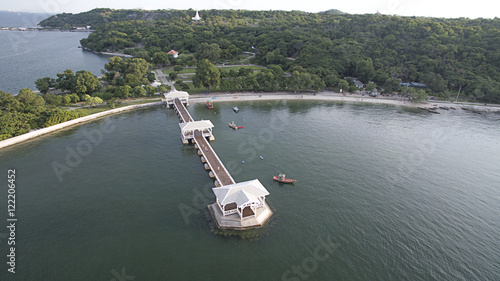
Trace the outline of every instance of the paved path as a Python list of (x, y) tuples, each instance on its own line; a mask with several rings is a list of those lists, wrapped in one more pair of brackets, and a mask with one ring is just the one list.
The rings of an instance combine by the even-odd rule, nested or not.
[(161, 69), (155, 69), (156, 74), (157, 78), (159, 78), (162, 82), (164, 84), (169, 85), (171, 86), (171, 90), (174, 91), (176, 90), (174, 84), (166, 78), (166, 76)]

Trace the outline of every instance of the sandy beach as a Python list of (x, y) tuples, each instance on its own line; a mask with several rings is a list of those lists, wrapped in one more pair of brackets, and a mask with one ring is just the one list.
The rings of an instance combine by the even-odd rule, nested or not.
[(440, 107), (450, 109), (458, 109), (462, 108), (470, 110), (474, 110), (484, 112), (500, 112), (500, 105), (491, 105), (464, 103), (459, 103), (439, 101), (429, 101), (418, 103), (409, 102), (407, 98), (397, 97), (373, 97), (356, 94), (348, 94), (344, 95), (339, 93), (325, 91), (314, 94), (310, 93), (289, 93), (285, 92), (265, 93), (246, 93), (242, 92), (236, 93), (214, 93), (203, 95), (190, 95), (190, 103), (201, 103), (214, 98), (216, 102), (234, 102), (255, 101), (278, 100), (302, 100), (325, 101), (331, 101), (355, 103), (378, 104), (409, 107), (425, 109), (437, 109)]

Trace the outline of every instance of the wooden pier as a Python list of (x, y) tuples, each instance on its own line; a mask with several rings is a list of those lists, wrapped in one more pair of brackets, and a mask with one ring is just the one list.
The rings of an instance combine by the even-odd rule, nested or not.
[(194, 139), (197, 147), (206, 161), (210, 169), (214, 174), (216, 179), (215, 186), (222, 186), (234, 184), (236, 183), (225, 167), (211, 146), (208, 142), (205, 137), (203, 137), (199, 131), (195, 131), (195, 135)]
[(182, 123), (192, 122), (194, 121), (182, 102), (177, 98), (176, 98), (174, 102), (174, 106), (176, 110), (176, 111), (179, 115), (180, 119), (181, 119)]
[(270, 194), (258, 180), (254, 180), (240, 183), (236, 183), (220, 159), (211, 146), (208, 140), (215, 140), (212, 132), (213, 124), (209, 121), (194, 121), (184, 104), (188, 105), (188, 96), (176, 92), (165, 94), (166, 99), (165, 102), (168, 107), (173, 107), (176, 111), (181, 122), (179, 125), (181, 129), (181, 138), (184, 144), (194, 143), (202, 161), (211, 178), (215, 179), (213, 191), (216, 196), (216, 203), (207, 206), (215, 220), (219, 228), (234, 229), (239, 230), (260, 227), (264, 225), (273, 213), (265, 201), (265, 196)]

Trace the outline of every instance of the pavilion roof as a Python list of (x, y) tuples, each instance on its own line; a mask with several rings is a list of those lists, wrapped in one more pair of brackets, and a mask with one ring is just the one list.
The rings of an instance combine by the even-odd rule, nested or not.
[(238, 207), (248, 203), (259, 203), (260, 201), (257, 197), (266, 196), (270, 194), (265, 187), (257, 180), (253, 180), (224, 186), (211, 189), (214, 191), (214, 192), (218, 200), (222, 205), (226, 205), (232, 203), (236, 203)]
[(172, 91), (168, 93), (166, 93), (164, 94), (165, 98), (171, 99), (180, 98), (189, 97), (189, 94), (187, 92), (183, 91)]
[(214, 127), (213, 123), (209, 120), (203, 120), (199, 121), (196, 121), (183, 123), (179, 123), (179, 128), (180, 126), (181, 131), (190, 130), (194, 130), (198, 129), (201, 130)]

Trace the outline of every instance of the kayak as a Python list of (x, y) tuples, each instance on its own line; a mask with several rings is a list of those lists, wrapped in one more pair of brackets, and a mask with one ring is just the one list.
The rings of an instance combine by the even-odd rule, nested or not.
[(229, 127), (233, 128), (234, 129), (241, 129), (245, 127), (243, 126), (237, 126), (234, 122), (234, 121), (230, 123), (229, 122)]

